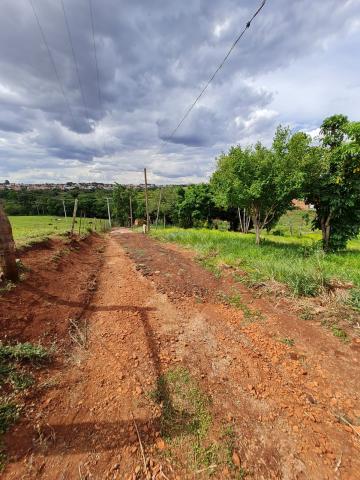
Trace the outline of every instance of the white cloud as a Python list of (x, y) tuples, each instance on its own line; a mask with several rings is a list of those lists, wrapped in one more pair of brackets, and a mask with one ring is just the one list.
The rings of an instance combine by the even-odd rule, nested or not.
[(253, 0), (220, 0), (198, 0), (191, 2), (128, 0), (107, 0), (94, 3), (96, 36), (103, 106), (99, 104), (92, 40), (87, 6), (81, 0), (64, 0), (69, 17), (90, 119), (85, 116), (65, 28), (58, 3), (50, 0), (36, 0), (35, 4), (67, 95), (76, 116), (76, 126), (72, 124), (31, 10), (24, 0), (3, 0), (0, 22), (0, 177), (22, 181), (71, 180), (142, 181), (142, 168), (147, 165), (151, 177), (160, 183), (183, 183), (207, 178), (213, 167), (215, 157), (235, 143), (270, 142), (278, 122), (309, 131), (317, 129), (325, 115), (343, 113), (357, 119), (360, 82), (360, 4), (358, 0), (304, 0), (300, 2), (273, 0), (265, 6), (197, 105), (172, 139), (169, 134), (202, 88), (255, 8)]
[(227, 31), (229, 28), (231, 23), (231, 19), (230, 18), (226, 18), (223, 22), (219, 23), (216, 24), (214, 28), (213, 33), (217, 38), (221, 37), (223, 33)]

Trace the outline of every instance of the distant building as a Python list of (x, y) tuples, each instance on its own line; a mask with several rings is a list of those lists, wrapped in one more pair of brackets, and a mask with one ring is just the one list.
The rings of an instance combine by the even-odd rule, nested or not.
[(314, 210), (314, 206), (311, 204), (306, 204), (303, 200), (293, 199), (292, 202), (293, 206), (298, 209), (304, 211), (310, 210)]

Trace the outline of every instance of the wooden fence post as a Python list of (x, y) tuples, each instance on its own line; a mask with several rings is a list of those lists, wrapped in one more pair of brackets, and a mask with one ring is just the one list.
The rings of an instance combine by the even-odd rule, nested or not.
[(74, 204), (73, 215), (72, 220), (71, 235), (73, 235), (74, 229), (76, 218), (77, 209), (78, 205), (78, 200), (76, 197)]
[(144, 169), (145, 188), (145, 195), (146, 213), (146, 230), (148, 234), (150, 230), (150, 221), (148, 204), (148, 200), (147, 181), (147, 172), (145, 167)]

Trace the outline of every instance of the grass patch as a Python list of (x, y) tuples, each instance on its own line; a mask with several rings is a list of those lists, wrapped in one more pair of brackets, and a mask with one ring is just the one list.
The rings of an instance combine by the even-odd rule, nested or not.
[(156, 389), (149, 393), (147, 397), (161, 405), (162, 411), (160, 422), (161, 437), (166, 441), (166, 449), (163, 453), (164, 457), (170, 458), (173, 465), (177, 465), (183, 472), (202, 472), (207, 477), (216, 474), (226, 465), (231, 472), (231, 478), (242, 479), (246, 477), (247, 473), (238, 463), (234, 463), (234, 454), (237, 450), (237, 436), (231, 424), (216, 434), (218, 440), (214, 440), (214, 434), (218, 431), (213, 421), (210, 409), (211, 405), (210, 399), (199, 387), (197, 383), (188, 370), (182, 367), (177, 367), (169, 370), (159, 377)]
[[(9, 219), (12, 226), (15, 243), (19, 247), (30, 245), (47, 239), (51, 236), (58, 235), (63, 235), (71, 230), (72, 218), (68, 217), (69, 218), (50, 216), (10, 216)], [(81, 235), (88, 234), (93, 228), (93, 219), (89, 218), (81, 219)], [(74, 232), (78, 234), (79, 225), (78, 222), (75, 226)]]
[(346, 304), (356, 311), (360, 312), (360, 288), (358, 289), (351, 289), (349, 296), (346, 302)]
[(17, 286), (16, 285), (14, 282), (6, 280), (5, 282), (1, 283), (0, 290), (0, 294), (4, 294), (10, 291)]
[(294, 346), (295, 342), (294, 339), (290, 338), (283, 338), (279, 341), (284, 344), (290, 347)]
[(256, 310), (251, 310), (243, 301), (239, 293), (232, 295), (228, 295), (221, 292), (218, 295), (221, 301), (227, 305), (233, 306), (235, 308), (242, 310), (244, 317), (246, 321), (250, 322), (263, 319), (262, 313)]
[(6, 465), (7, 459), (6, 453), (5, 452), (0, 450), (0, 474), (3, 471)]
[(5, 433), (10, 427), (17, 419), (19, 415), (19, 407), (14, 403), (10, 401), (5, 401), (0, 402), (0, 435)]
[(216, 447), (211, 443), (209, 444), (206, 437), (212, 422), (212, 418), (210, 412), (210, 400), (200, 389), (196, 382), (191, 376), (188, 370), (182, 367), (178, 367), (167, 371), (167, 372), (159, 377), (157, 384), (157, 388), (149, 395), (151, 399), (162, 405), (162, 413), (160, 421), (161, 429), (161, 435), (169, 445), (181, 445), (181, 452), (186, 454), (186, 464), (191, 467), (210, 466), (216, 455)]
[(0, 360), (10, 359), (18, 361), (28, 361), (37, 362), (46, 360), (49, 356), (49, 351), (41, 345), (35, 345), (28, 342), (23, 343), (19, 343), (12, 345), (5, 345), (0, 342)]
[(334, 336), (338, 338), (344, 342), (346, 342), (350, 339), (349, 338), (346, 332), (341, 328), (336, 325), (331, 326), (331, 330)]
[(241, 280), (250, 283), (255, 283), (274, 280), (287, 285), (292, 293), (297, 296), (316, 296), (328, 288), (332, 281), (338, 280), (345, 283), (351, 283), (360, 290), (360, 240), (349, 241), (349, 248), (343, 252), (324, 254), (319, 247), (319, 235), (315, 233), (303, 235), (301, 237), (289, 236), (264, 235), (264, 239), (260, 247), (255, 245), (254, 235), (203, 229), (160, 228), (151, 230), (151, 235), (160, 240), (174, 242), (197, 251), (202, 261), (214, 268), (225, 264), (245, 273)]
[(11, 426), (17, 419), (20, 413), (20, 409), (15, 400), (16, 400), (18, 393), (31, 387), (35, 381), (31, 373), (31, 369), (35, 365), (42, 363), (50, 358), (50, 351), (39, 345), (35, 345), (27, 342), (25, 343), (19, 343), (12, 345), (7, 345), (0, 342), (0, 472), (4, 468), (6, 461), (6, 455), (2, 447), (1, 437)]
[(33, 376), (25, 372), (12, 372), (9, 377), (10, 382), (15, 390), (19, 391), (24, 390), (30, 387), (34, 384), (34, 380)]
[(310, 308), (306, 307), (305, 307), (299, 315), (299, 316), (301, 319), (306, 321), (311, 320), (314, 318), (314, 315)]
[(209, 399), (204, 395), (191, 377), (189, 371), (180, 367), (171, 369), (159, 378), (157, 388), (152, 397), (158, 402), (162, 403), (163, 409), (161, 421), (161, 434), (166, 438), (170, 439), (178, 435), (195, 435), (201, 437), (205, 436), (211, 423), (211, 417), (209, 411)]

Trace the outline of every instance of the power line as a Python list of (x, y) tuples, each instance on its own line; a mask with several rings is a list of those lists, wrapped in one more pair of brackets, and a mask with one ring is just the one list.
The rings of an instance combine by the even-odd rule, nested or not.
[(82, 99), (87, 118), (89, 119), (89, 111), (86, 104), (84, 92), (80, 76), (79, 66), (77, 60), (73, 43), (72, 38), (70, 27), (63, 0), (61, 0), (61, 5), (65, 22), (67, 32), (70, 45), (74, 62), (76, 70), (77, 77)]
[(267, 0), (263, 0), (260, 6), (246, 24), (243, 30), (235, 40), (231, 47), (222, 61), (218, 67), (208, 80), (205, 86), (195, 100), (191, 105), (186, 111), (182, 118), (169, 137), (171, 139), (182, 124), (188, 116), (196, 104), (200, 99), (212, 81), (219, 71), (223, 66), (230, 55), (251, 24), (254, 19), (260, 12), (265, 5)]
[(49, 46), (43, 29), (40, 22), (38, 15), (36, 11), (32, 0), (28, 0), (33, 11), (40, 33), (44, 44), (47, 50), (48, 55), (51, 63), (61, 92), (63, 96), (68, 110), (73, 122), (73, 126), (76, 126), (75, 118), (72, 111), (69, 101), (67, 97), (62, 83), (52, 54)]
[(94, 54), (96, 69), (96, 76), (97, 80), (98, 92), (99, 103), (102, 113), (104, 113), (102, 101), (101, 90), (100, 90), (99, 69), (98, 64), (96, 47), (95, 36), (94, 21), (93, 16), (92, 1), (88, 0), (90, 13), (91, 24), (93, 41)]

